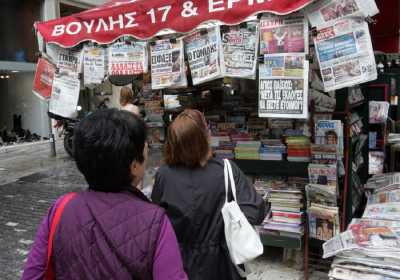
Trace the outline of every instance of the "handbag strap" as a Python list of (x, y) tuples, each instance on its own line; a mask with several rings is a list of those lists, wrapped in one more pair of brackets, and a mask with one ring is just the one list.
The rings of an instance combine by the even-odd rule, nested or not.
[(63, 197), (60, 203), (56, 209), (55, 212), (54, 216), (51, 222), (49, 235), (48, 240), (47, 259), (45, 277), (46, 280), (51, 280), (55, 279), (53, 268), (51, 264), (52, 255), (52, 251), (54, 236), (56, 228), (60, 221), (63, 212), (65, 207), (68, 203), (76, 194), (77, 193), (71, 192), (73, 193), (69, 193)]
[(226, 201), (225, 199), (226, 204), (228, 201), (229, 185), (229, 181), (230, 183), (233, 196), (233, 200), (237, 201), (236, 192), (236, 186), (231, 165), (229, 160), (228, 159), (224, 159), (224, 171), (225, 187)]

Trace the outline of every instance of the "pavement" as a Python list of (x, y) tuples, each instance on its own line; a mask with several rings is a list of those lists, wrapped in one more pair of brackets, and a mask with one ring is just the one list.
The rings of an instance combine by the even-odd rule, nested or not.
[[(61, 195), (73, 191), (78, 191), (85, 188), (85, 182), (83, 177), (76, 168), (74, 163), (65, 153), (62, 146), (57, 146), (57, 157), (50, 157), (50, 149), (49, 144), (41, 144), (18, 147), (6, 150), (0, 149), (0, 271), (0, 280), (13, 280), (20, 279), (23, 267), (34, 239), (38, 225), (52, 203)], [(303, 280), (303, 272), (301, 268), (301, 255), (298, 251), (296, 257), (282, 262), (282, 250), (275, 248), (266, 248), (264, 255), (250, 264), (251, 269), (255, 272), (247, 279), (252, 280)], [(310, 280), (324, 280), (328, 279), (325, 273), (313, 273)], [(150, 168), (151, 172), (155, 172)]]

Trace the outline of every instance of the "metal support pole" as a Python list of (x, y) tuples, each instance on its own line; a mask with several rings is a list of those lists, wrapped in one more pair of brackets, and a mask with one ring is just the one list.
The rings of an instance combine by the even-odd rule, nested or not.
[[(50, 117), (48, 117), (49, 123), (49, 128), (50, 152), (50, 156), (52, 157), (56, 157), (56, 150), (55, 141), (55, 137), (53, 133), (52, 122)], [(48, 112), (50, 109), (50, 101), (48, 101)]]

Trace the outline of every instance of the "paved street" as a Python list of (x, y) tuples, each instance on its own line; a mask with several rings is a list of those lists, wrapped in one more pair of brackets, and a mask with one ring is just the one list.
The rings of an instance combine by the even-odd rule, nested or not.
[[(68, 192), (84, 189), (84, 180), (77, 170), (73, 162), (65, 154), (62, 147), (58, 147), (58, 158), (49, 158), (49, 144), (44, 144), (10, 150), (6, 153), (0, 149), (0, 273), (0, 280), (14, 280), (19, 279), (26, 258), (35, 235), (38, 224), (52, 202), (61, 195)], [(255, 272), (248, 280), (295, 280), (302, 279), (302, 271), (293, 268), (286, 263), (281, 264), (281, 250), (267, 248), (265, 256), (255, 261), (251, 266)], [(314, 276), (313, 280), (326, 279)]]
[(59, 156), (55, 159), (49, 157), (49, 151), (48, 144), (33, 146), (10, 151), (6, 153), (0, 151), (0, 273), (0, 280), (12, 280), (19, 279), (22, 268), (34, 238), (38, 224), (45, 213), (53, 201), (59, 196), (67, 192), (81, 190), (83, 185), (83, 179), (76, 170), (72, 161), (67, 158), (62, 149), (59, 149)]

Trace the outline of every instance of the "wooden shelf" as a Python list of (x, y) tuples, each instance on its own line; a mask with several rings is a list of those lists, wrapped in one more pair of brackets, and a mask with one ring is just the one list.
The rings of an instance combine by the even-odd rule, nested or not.
[(308, 178), (308, 168), (309, 162), (300, 162), (278, 161), (251, 160), (238, 160), (234, 160), (234, 161), (244, 173), (248, 174), (257, 175), (264, 175), (287, 176), (291, 176)]

